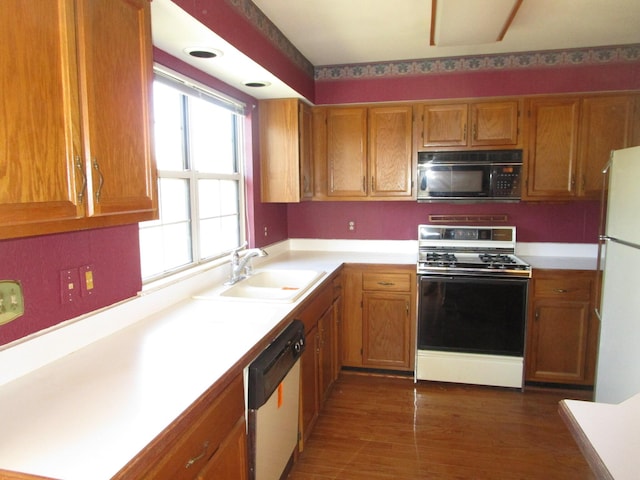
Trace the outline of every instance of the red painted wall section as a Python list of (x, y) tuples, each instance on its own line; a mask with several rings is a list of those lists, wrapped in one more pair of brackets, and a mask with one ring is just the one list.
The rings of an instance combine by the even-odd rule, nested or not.
[(299, 93), (312, 102), (315, 97), (315, 85), (313, 76), (308, 74), (290, 59), (272, 42), (258, 30), (227, 0), (173, 0), (179, 7), (220, 36), (239, 50), (282, 80)]
[(316, 81), (316, 104), (332, 104), (366, 102), (399, 101), (477, 97), (607, 91), (640, 89), (640, 62), (615, 64), (549, 68), (531, 68), (519, 70), (506, 70), (405, 76), (391, 76), (380, 78), (326, 80)]
[[(525, 242), (597, 243), (600, 208), (599, 202), (580, 202), (561, 204), (510, 203), (486, 204), (448, 204), (405, 202), (307, 202), (298, 204), (289, 204), (288, 209), (290, 238), (350, 239), (367, 240), (375, 239), (392, 240), (416, 240), (418, 224), (429, 223), (429, 214), (508, 214), (508, 224), (517, 226), (517, 241)], [(355, 221), (355, 231), (349, 231), (347, 225), (351, 221)]]
[[(25, 301), (25, 312), (23, 316), (7, 324), (0, 326), (0, 346), (32, 333), (55, 325), (63, 321), (135, 296), (141, 287), (140, 262), (138, 243), (138, 224), (125, 226), (21, 239), (0, 241), (0, 278), (20, 281)], [(94, 288), (90, 296), (80, 296), (72, 303), (62, 303), (60, 271), (77, 268), (91, 264), (93, 268)]]

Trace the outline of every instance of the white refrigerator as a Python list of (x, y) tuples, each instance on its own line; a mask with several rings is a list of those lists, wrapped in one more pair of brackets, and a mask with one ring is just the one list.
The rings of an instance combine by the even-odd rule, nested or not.
[(601, 321), (595, 387), (595, 402), (619, 403), (640, 392), (640, 146), (614, 151), (605, 173), (608, 177), (608, 193), (603, 204), (605, 213), (604, 234), (600, 239), (603, 249), (602, 282), (601, 297), (598, 312)]

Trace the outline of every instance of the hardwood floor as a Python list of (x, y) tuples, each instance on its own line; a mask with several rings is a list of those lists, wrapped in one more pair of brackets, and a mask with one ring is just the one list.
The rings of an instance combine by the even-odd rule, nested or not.
[[(288, 480), (487, 479), (594, 479), (590, 469), (557, 412), (558, 402), (572, 393), (545, 390), (525, 391), (477, 386), (424, 382), (414, 384), (412, 379), (371, 376), (343, 373), (334, 388), (301, 455), (288, 476)], [(586, 393), (578, 392), (572, 398), (586, 399)]]

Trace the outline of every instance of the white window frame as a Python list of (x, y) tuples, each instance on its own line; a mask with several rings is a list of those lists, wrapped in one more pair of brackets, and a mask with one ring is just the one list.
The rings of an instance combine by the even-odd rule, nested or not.
[(158, 181), (162, 178), (186, 179), (190, 186), (189, 191), (192, 262), (158, 273), (142, 279), (142, 283), (146, 285), (218, 260), (229, 255), (230, 249), (213, 256), (201, 259), (200, 242), (198, 193), (198, 181), (203, 179), (232, 180), (238, 182), (238, 216), (239, 244), (242, 245), (247, 240), (247, 216), (245, 164), (246, 160), (245, 123), (245, 104), (221, 93), (201, 83), (191, 79), (164, 66), (156, 64), (154, 68), (154, 80), (159, 80), (189, 96), (203, 98), (237, 114), (236, 121), (236, 128), (235, 155), (237, 172), (231, 174), (198, 172), (191, 169), (181, 171), (157, 170)]

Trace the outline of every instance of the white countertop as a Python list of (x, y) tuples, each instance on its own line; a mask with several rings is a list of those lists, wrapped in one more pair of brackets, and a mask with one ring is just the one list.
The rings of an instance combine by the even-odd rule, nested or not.
[[(284, 325), (279, 325), (314, 289), (309, 290), (294, 303), (283, 304), (223, 300), (194, 300), (191, 296), (202, 291), (221, 288), (223, 273), (207, 272), (84, 317), (0, 351), (0, 468), (67, 480), (110, 479), (228, 370), (245, 366), (238, 364), (258, 344), (270, 341)], [(257, 270), (265, 268), (314, 269), (330, 274), (344, 263), (415, 264), (417, 260), (417, 242), (361, 242), (335, 241), (327, 248), (328, 241), (303, 241), (289, 240), (284, 249), (276, 247), (264, 261), (255, 263)]]
[(640, 392), (634, 396), (619, 404), (610, 404), (571, 400), (563, 400), (560, 404), (560, 413), (577, 442), (589, 464), (598, 477), (603, 479), (634, 480), (638, 478), (640, 470)]
[(527, 243), (523, 244), (518, 244), (516, 248), (516, 254), (523, 260), (531, 265), (533, 269), (551, 269), (574, 270), (596, 270), (597, 266), (597, 254), (598, 252), (596, 244), (565, 244), (543, 243)]
[[(0, 468), (66, 480), (108, 479), (112, 477), (224, 374), (238, 363), (257, 344), (277, 335), (280, 322), (314, 290), (310, 289), (294, 303), (245, 302), (231, 299), (199, 300), (188, 298), (138, 321), (131, 325), (5, 384), (0, 387)], [(416, 264), (416, 255), (403, 253), (347, 252), (311, 252), (291, 251), (278, 255), (259, 268), (317, 269), (327, 273), (315, 284), (318, 285), (346, 261), (360, 263)], [(221, 285), (202, 285), (203, 290), (221, 288)]]

